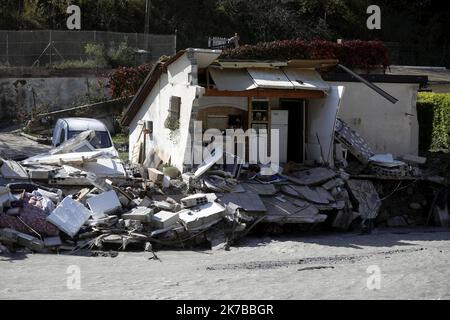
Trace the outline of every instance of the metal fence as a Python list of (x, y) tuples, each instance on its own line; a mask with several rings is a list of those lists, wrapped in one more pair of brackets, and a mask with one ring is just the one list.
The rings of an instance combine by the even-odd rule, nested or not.
[(0, 30), (0, 64), (15, 66), (30, 66), (38, 64), (41, 66), (50, 65), (66, 60), (86, 60), (85, 45), (88, 43), (95, 43), (102, 44), (107, 48), (117, 48), (119, 44), (125, 41), (129, 47), (135, 48), (135, 64), (139, 64), (145, 61), (154, 61), (163, 55), (173, 55), (176, 50), (176, 35), (162, 35), (135, 33), (126, 33), (95, 31), (57, 31), (53, 30), (31, 31), (6, 31)]

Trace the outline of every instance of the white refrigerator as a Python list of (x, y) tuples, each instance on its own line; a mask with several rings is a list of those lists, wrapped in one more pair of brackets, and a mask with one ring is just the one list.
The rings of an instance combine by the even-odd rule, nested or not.
[(279, 155), (279, 159), (280, 163), (287, 163), (288, 139), (288, 110), (271, 110), (271, 129), (279, 129), (279, 142), (273, 141), (278, 144)]

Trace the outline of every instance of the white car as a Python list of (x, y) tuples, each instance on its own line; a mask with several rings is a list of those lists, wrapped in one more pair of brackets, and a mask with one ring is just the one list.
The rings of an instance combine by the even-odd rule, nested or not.
[[(102, 150), (118, 158), (119, 155), (113, 144), (111, 136), (106, 126), (100, 121), (96, 119), (86, 118), (62, 118), (57, 121), (53, 131), (52, 142), (53, 146), (57, 147), (66, 141), (77, 136), (78, 135), (83, 132), (89, 130), (95, 131), (95, 137), (89, 143), (97, 150)], [(95, 151), (93, 150), (85, 150), (88, 151)]]

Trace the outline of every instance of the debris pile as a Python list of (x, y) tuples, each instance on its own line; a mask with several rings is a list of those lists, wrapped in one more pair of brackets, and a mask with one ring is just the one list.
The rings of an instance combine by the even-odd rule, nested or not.
[[(427, 179), (432, 183), (442, 183), (438, 178), (425, 177), (417, 167), (425, 162), (421, 157), (407, 156), (397, 161), (390, 155), (375, 155), (363, 140), (340, 120), (336, 130), (335, 169), (325, 165), (288, 163), (272, 176), (262, 175), (260, 166), (247, 164), (218, 148), (195, 170), (181, 174), (176, 168), (165, 165), (158, 159), (153, 159), (154, 164), (150, 167), (126, 165), (112, 155), (93, 149), (89, 142), (93, 135), (88, 130), (46, 154), (33, 157), (20, 162), (2, 160), (1, 175), (10, 182), (0, 188), (0, 250), (4, 252), (23, 247), (36, 252), (73, 252), (80, 249), (103, 250), (112, 247), (119, 250), (132, 249), (150, 251), (164, 246), (189, 247), (206, 243), (212, 248), (227, 248), (254, 229), (257, 224), (284, 225), (315, 225), (327, 222), (333, 229), (348, 230), (355, 222), (367, 230), (378, 219), (385, 197), (380, 197), (378, 179), (401, 180), (414, 180)], [(442, 205), (438, 211), (433, 203), (430, 208), (448, 225), (448, 208)], [(355, 156), (360, 167), (355, 175), (343, 149)], [(399, 218), (389, 220), (391, 224), (399, 224)], [(232, 158), (231, 164), (220, 160)]]

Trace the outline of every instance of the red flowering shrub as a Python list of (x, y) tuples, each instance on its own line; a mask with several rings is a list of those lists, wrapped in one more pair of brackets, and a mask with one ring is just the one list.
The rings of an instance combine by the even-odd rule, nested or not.
[(223, 52), (220, 58), (226, 60), (226, 59), (249, 60), (280, 60), (303, 59), (338, 59), (340, 63), (351, 68), (360, 68), (371, 69), (381, 67), (385, 69), (389, 66), (389, 54), (388, 50), (381, 41), (364, 41), (358, 40), (344, 41), (340, 44), (334, 42), (322, 40), (305, 41), (303, 40), (284, 40), (272, 42), (260, 43), (254, 45), (245, 45), (235, 49), (230, 49)]
[(151, 70), (153, 65), (148, 63), (137, 67), (121, 67), (111, 72), (108, 77), (109, 77), (108, 85), (111, 91), (112, 97), (115, 98), (132, 96), (136, 93), (147, 76)]

